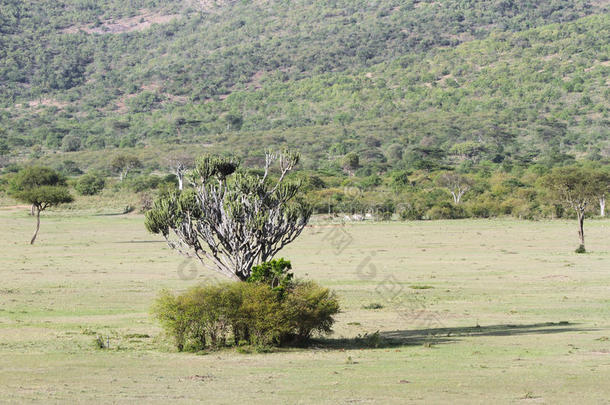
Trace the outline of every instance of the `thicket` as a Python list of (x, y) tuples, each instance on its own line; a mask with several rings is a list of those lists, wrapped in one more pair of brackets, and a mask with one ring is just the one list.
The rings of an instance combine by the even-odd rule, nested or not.
[[(251, 345), (259, 347), (276, 346), (290, 344), (303, 344), (316, 334), (327, 334), (331, 332), (335, 316), (339, 311), (339, 303), (334, 293), (312, 281), (291, 280), (285, 277), (288, 270), (285, 266), (283, 271), (284, 282), (281, 289), (267, 277), (253, 279), (249, 282), (231, 282), (214, 285), (192, 287), (183, 294), (176, 295), (166, 290), (161, 293), (153, 306), (152, 313), (161, 323), (168, 335), (172, 337), (178, 350), (195, 351), (210, 348)], [(284, 266), (272, 260), (270, 267)]]

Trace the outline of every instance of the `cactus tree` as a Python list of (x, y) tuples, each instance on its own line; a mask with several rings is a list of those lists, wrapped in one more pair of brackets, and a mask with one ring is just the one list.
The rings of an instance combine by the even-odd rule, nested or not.
[[(267, 153), (264, 171), (259, 176), (240, 169), (237, 161), (231, 158), (215, 156), (205, 156), (197, 160), (196, 167), (187, 176), (189, 186), (165, 194), (158, 198), (146, 216), (146, 227), (151, 232), (163, 235), (169, 246), (183, 254), (196, 257), (207, 267), (236, 280), (247, 280), (253, 266), (272, 259), (275, 254), (299, 235), (306, 225), (311, 215), (311, 208), (299, 197), (300, 183), (287, 180), (286, 176), (299, 161), (299, 155), (289, 152), (277, 153)], [(277, 165), (277, 175), (272, 179), (271, 171)]]

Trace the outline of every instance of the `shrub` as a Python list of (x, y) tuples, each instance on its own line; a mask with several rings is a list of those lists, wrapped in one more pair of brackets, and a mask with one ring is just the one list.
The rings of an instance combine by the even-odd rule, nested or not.
[(157, 188), (166, 183), (163, 183), (163, 178), (156, 175), (140, 175), (140, 176), (129, 178), (122, 183), (119, 184), (119, 187), (125, 187), (137, 193), (140, 193), (145, 191), (157, 189)]
[(323, 334), (330, 333), (334, 320), (333, 316), (339, 312), (338, 300), (331, 291), (313, 282), (296, 282), (282, 294), (272, 288), (270, 284), (261, 282), (235, 282), (209, 286), (193, 287), (183, 294), (176, 296), (166, 290), (162, 291), (152, 308), (152, 313), (161, 323), (166, 332), (173, 337), (178, 350), (201, 350), (207, 347), (220, 347), (228, 345), (241, 346), (248, 344), (260, 347), (276, 346), (289, 342), (302, 342), (310, 338), (315, 333)]
[(174, 338), (176, 346), (180, 352), (183, 350), (188, 336), (187, 332), (188, 326), (188, 312), (184, 303), (184, 299), (179, 298), (175, 296), (167, 290), (162, 290), (153, 307), (152, 312), (159, 321), (166, 332)]
[(466, 217), (466, 213), (462, 206), (457, 205), (447, 202), (445, 202), (428, 210), (427, 215), (430, 219), (458, 219)]
[(62, 143), (61, 145), (62, 151), (66, 152), (70, 152), (77, 151), (81, 148), (81, 142), (80, 138), (74, 135), (67, 135), (62, 139)]
[(77, 183), (75, 184), (75, 188), (78, 193), (82, 195), (93, 195), (97, 194), (104, 189), (105, 185), (105, 180), (100, 174), (96, 173), (87, 173), (78, 179)]
[(335, 294), (328, 289), (320, 286), (314, 282), (310, 281), (298, 282), (286, 297), (283, 303), (283, 310), (285, 318), (291, 332), (298, 342), (303, 342), (311, 338), (313, 333), (326, 334), (331, 332), (334, 321), (333, 316), (339, 312), (339, 304)]
[(57, 170), (68, 176), (77, 176), (83, 174), (83, 171), (78, 167), (77, 163), (71, 160), (64, 160), (59, 166), (58, 164)]
[(268, 285), (259, 283), (245, 283), (237, 282), (238, 285), (237, 290), (241, 292), (240, 306), (236, 311), (236, 324), (239, 335), (237, 341), (241, 340), (245, 340), (254, 345), (261, 346), (279, 345), (290, 332), (290, 325), (284, 318), (284, 309), (281, 302), (278, 298), (278, 293), (272, 290)]
[(490, 203), (480, 202), (476, 202), (469, 206), (470, 211), (473, 217), (482, 218), (490, 218), (493, 214), (493, 208)]

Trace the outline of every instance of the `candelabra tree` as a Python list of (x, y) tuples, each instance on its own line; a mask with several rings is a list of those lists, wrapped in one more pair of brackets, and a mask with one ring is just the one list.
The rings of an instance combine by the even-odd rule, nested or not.
[[(149, 231), (163, 236), (170, 247), (186, 255), (196, 257), (205, 266), (233, 279), (244, 281), (248, 278), (252, 267), (272, 259), (277, 252), (298, 237), (308, 222), (312, 212), (310, 205), (305, 202), (300, 194), (301, 183), (289, 180), (286, 175), (299, 163), (299, 154), (287, 151), (277, 153), (267, 152), (263, 170), (258, 175), (240, 168), (239, 162), (232, 158), (210, 155), (199, 158), (193, 170), (187, 173), (187, 184), (183, 189), (166, 192), (155, 201), (151, 210), (147, 212), (145, 225)], [(273, 169), (277, 169), (275, 176), (271, 174)]]

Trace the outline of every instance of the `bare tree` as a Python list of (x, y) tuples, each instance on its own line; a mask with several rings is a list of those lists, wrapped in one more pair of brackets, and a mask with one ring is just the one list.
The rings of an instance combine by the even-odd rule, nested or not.
[[(275, 254), (299, 235), (306, 225), (312, 213), (311, 207), (303, 201), (298, 194), (302, 183), (288, 181), (286, 177), (299, 161), (299, 156), (294, 153), (266, 153), (264, 175), (254, 175), (239, 169), (239, 165), (234, 159), (215, 156), (206, 156), (198, 159), (195, 169), (187, 174), (189, 185), (182, 190), (172, 191), (156, 200), (152, 208), (146, 215), (146, 227), (151, 232), (163, 235), (169, 246), (184, 254), (198, 258), (203, 265), (233, 279), (245, 280), (249, 277), (252, 266), (270, 260)], [(271, 166), (278, 166), (278, 178), (271, 179)]]
[(599, 211), (601, 217), (605, 217), (606, 198), (610, 193), (610, 173), (606, 171), (599, 170), (594, 173), (594, 180), (597, 185), (596, 188), (596, 194), (599, 205)]
[(184, 185), (184, 177), (186, 173), (189, 169), (193, 167), (195, 160), (192, 155), (186, 152), (178, 152), (172, 154), (167, 158), (168, 166), (176, 176), (178, 181), (178, 189), (183, 191)]
[(472, 180), (468, 177), (457, 173), (451, 172), (446, 172), (437, 177), (436, 181), (439, 186), (447, 188), (449, 190), (453, 197), (454, 202), (456, 205), (460, 203), (463, 196), (472, 186)]

